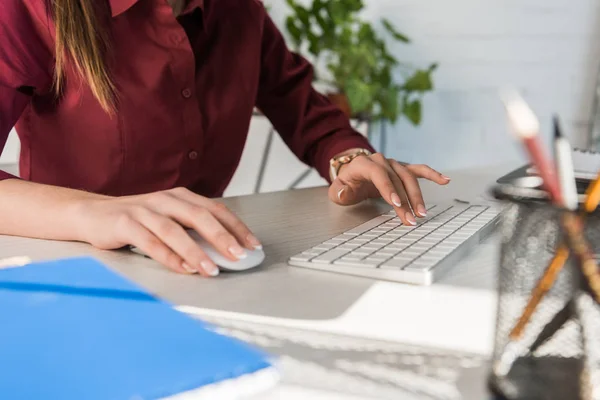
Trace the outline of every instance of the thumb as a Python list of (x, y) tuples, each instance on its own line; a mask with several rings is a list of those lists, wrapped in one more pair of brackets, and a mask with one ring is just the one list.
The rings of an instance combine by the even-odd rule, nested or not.
[(360, 202), (361, 200), (359, 194), (356, 189), (351, 186), (346, 184), (342, 184), (341, 182), (337, 182), (337, 184), (331, 186), (330, 191), (330, 199), (335, 203), (341, 205), (352, 205)]

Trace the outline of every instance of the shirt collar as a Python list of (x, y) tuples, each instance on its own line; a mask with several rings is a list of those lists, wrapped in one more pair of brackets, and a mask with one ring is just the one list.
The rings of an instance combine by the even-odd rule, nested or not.
[[(110, 0), (110, 4), (112, 16), (115, 17), (123, 13), (133, 6), (139, 0)], [(204, 4), (204, 0), (189, 0), (184, 12), (188, 12), (196, 8), (203, 10)]]

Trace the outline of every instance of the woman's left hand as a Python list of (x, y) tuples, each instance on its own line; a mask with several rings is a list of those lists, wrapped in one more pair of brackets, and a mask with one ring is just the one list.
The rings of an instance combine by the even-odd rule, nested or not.
[(444, 186), (449, 183), (450, 179), (426, 165), (414, 165), (404, 164), (392, 159), (386, 159), (380, 152), (369, 156), (359, 156), (341, 168), (337, 177), (332, 183), (329, 189), (329, 198), (335, 203), (342, 205), (352, 205), (369, 198), (377, 198), (381, 197), (394, 208), (402, 222), (407, 225), (416, 225), (415, 215), (419, 217), (426, 217), (426, 208), (417, 178), (424, 178)]

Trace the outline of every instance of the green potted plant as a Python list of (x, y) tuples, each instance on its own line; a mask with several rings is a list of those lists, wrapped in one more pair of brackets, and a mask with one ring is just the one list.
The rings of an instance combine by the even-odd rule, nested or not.
[[(400, 62), (389, 52), (385, 36), (396, 42), (409, 43), (409, 39), (397, 30), (391, 22), (386, 19), (380, 21), (382, 29), (386, 36), (380, 35), (371, 23), (361, 19), (360, 14), (364, 7), (363, 0), (311, 0), (309, 5), (302, 5), (296, 0), (285, 0), (291, 9), (291, 14), (287, 16), (285, 27), (295, 51), (306, 56), (316, 65), (315, 80), (321, 83), (327, 83), (336, 89), (327, 95), (351, 117), (376, 121), (384, 120), (394, 122), (403, 115), (416, 126), (420, 123), (422, 117), (421, 100), (424, 94), (433, 89), (432, 76), (436, 63), (424, 69), (415, 68)], [(398, 69), (405, 78), (400, 82), (394, 80), (394, 73)]]

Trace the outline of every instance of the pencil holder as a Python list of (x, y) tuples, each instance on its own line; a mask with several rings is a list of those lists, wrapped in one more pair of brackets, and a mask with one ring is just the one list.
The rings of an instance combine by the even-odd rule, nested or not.
[[(559, 400), (600, 399), (600, 306), (590, 294), (579, 263), (563, 246), (564, 263), (556, 263), (557, 251), (565, 243), (560, 221), (562, 211), (552, 206), (541, 198), (538, 191), (526, 192), (496, 188), (496, 197), (502, 199), (506, 204), (501, 223), (501, 250), (498, 275), (498, 292), (497, 315), (493, 359), (489, 383), (490, 389), (498, 399)], [(564, 265), (552, 281), (544, 280), (550, 289), (543, 295), (529, 318), (523, 318), (523, 312), (530, 303), (534, 289), (541, 289), (539, 283), (553, 261), (555, 265)], [(597, 213), (587, 217), (585, 221), (585, 235), (595, 254), (600, 253), (600, 219)]]

